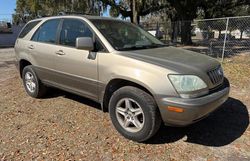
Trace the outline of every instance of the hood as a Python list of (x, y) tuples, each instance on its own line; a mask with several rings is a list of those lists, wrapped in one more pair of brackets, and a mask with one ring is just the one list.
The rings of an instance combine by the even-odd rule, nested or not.
[(174, 47), (164, 47), (162, 48), (158, 48), (148, 49), (129, 51), (124, 52), (120, 52), (120, 54), (124, 56), (129, 57), (146, 62), (164, 67), (168, 69), (170, 69), (179, 73), (191, 74), (195, 71), (202, 71), (206, 72), (210, 70), (215, 68), (221, 64), (215, 59), (205, 55), (190, 51)]

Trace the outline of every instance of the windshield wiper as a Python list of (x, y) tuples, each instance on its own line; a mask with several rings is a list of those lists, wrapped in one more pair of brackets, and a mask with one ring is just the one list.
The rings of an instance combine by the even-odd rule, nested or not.
[(118, 50), (123, 51), (132, 50), (147, 49), (151, 48), (164, 47), (168, 45), (165, 44), (153, 44), (149, 45), (136, 45), (124, 48), (118, 48)]
[(139, 45), (141, 46), (137, 45), (132, 46), (123, 48), (118, 48), (118, 50), (122, 51), (133, 50), (144, 49), (149, 48), (147, 46), (143, 46)]
[(152, 44), (148, 46), (153, 48), (157, 47), (165, 47), (169, 45), (166, 44)]

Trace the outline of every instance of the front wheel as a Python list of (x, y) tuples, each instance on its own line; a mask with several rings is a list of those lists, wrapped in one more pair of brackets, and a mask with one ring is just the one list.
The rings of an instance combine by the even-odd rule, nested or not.
[(120, 133), (127, 138), (138, 142), (142, 142), (147, 140), (153, 136), (158, 130), (161, 124), (161, 117), (157, 106), (152, 96), (146, 92), (136, 87), (127, 86), (121, 88), (114, 92), (110, 100), (109, 107), (110, 116), (113, 124), (119, 133)]

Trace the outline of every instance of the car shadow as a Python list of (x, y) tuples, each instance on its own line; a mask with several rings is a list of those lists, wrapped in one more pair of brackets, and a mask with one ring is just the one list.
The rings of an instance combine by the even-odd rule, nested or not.
[[(162, 125), (158, 132), (149, 140), (144, 143), (147, 144), (163, 144), (175, 142), (179, 140), (183, 139), (187, 142), (207, 146), (211, 146), (218, 147), (230, 144), (232, 142), (241, 136), (246, 130), (249, 124), (249, 114), (246, 106), (239, 100), (230, 97), (219, 109), (206, 118), (196, 123), (186, 127), (171, 127)], [(59, 97), (63, 97), (86, 105), (94, 108), (101, 111), (101, 105), (89, 99), (57, 89), (52, 88), (49, 92), (44, 99)]]
[(98, 110), (102, 110), (101, 105), (98, 103), (94, 101), (84, 97), (70, 93), (59, 89), (53, 88), (51, 87), (48, 93), (46, 93), (46, 96), (41, 99), (47, 99), (59, 97), (63, 97), (67, 99), (69, 99), (80, 103), (94, 108)]
[(192, 125), (185, 127), (168, 127), (163, 125), (160, 129), (155, 136), (146, 142), (148, 144), (162, 144), (174, 142), (183, 139), (187, 142), (196, 144), (200, 144), (206, 146), (211, 146), (218, 147), (230, 144), (232, 142), (241, 136), (246, 130), (249, 124), (249, 116), (247, 108), (241, 101), (233, 98), (229, 98), (220, 108), (205, 119)]

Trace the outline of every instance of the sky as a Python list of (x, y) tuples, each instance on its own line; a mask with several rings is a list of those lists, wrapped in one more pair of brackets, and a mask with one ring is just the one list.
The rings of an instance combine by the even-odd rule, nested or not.
[(109, 17), (110, 16), (109, 12), (110, 8), (110, 6), (108, 6), (106, 11), (104, 11), (103, 16), (105, 17)]
[(0, 0), (0, 20), (6, 20), (10, 21), (12, 19), (12, 15), (10, 15), (14, 13), (14, 10), (16, 6), (16, 0)]

